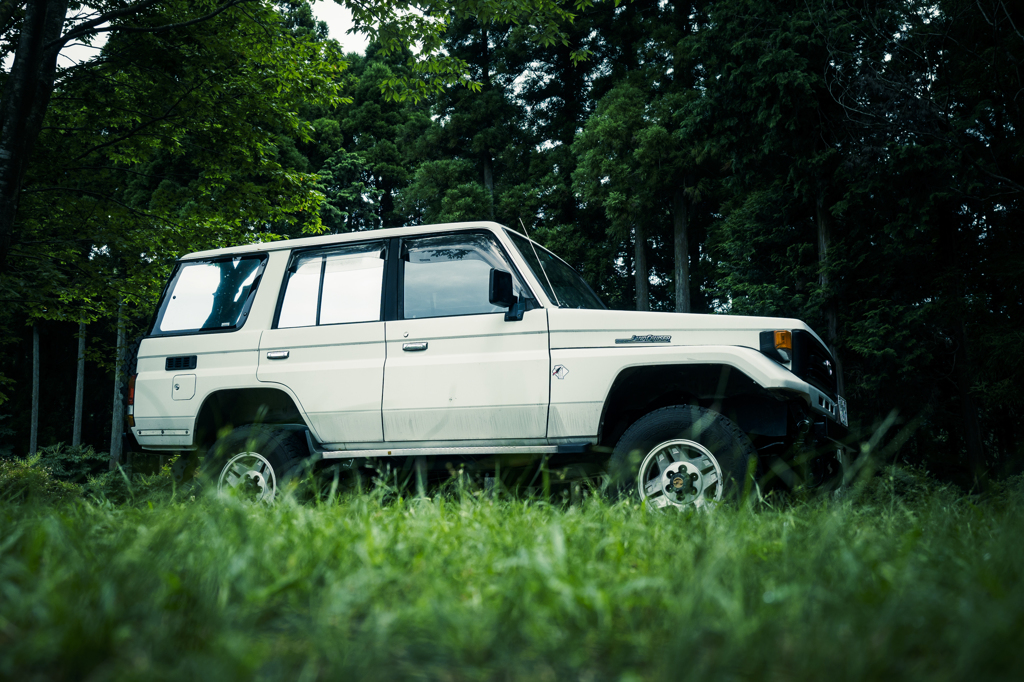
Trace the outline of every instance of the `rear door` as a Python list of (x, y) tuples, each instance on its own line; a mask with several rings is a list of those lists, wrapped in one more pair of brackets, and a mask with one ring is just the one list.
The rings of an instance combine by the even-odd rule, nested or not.
[(380, 240), (293, 254), (283, 287), (283, 292), (273, 328), (264, 332), (260, 343), (258, 377), (260, 381), (285, 385), (296, 395), (320, 442), (331, 444), (377, 443), (383, 440), (381, 406), (385, 353), (382, 299), (386, 257), (386, 243)]
[[(458, 232), (401, 239), (398, 263), (397, 319), (386, 322), (387, 358), (384, 381), (383, 410), (384, 439), (388, 442), (486, 441), (528, 445), (545, 438), (548, 402), (549, 351), (546, 311), (538, 307), (494, 236), (488, 232)], [(515, 294), (533, 301), (520, 321), (505, 321), (505, 310), (488, 303), (489, 275), (491, 267), (513, 273)]]
[(257, 351), (261, 330), (259, 323), (246, 325), (268, 260), (267, 253), (257, 253), (181, 262), (177, 266), (149, 335), (141, 344), (137, 362), (133, 433), (141, 447), (191, 446), (193, 442), (196, 415), (206, 396), (215, 390), (251, 386), (257, 367)]

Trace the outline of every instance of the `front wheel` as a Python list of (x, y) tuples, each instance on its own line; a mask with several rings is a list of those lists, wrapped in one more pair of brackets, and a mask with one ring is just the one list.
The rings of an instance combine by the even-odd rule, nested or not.
[(260, 425), (248, 425), (235, 429), (215, 443), (211, 448), (203, 466), (204, 478), (215, 482), (218, 493), (229, 493), (251, 502), (268, 505), (274, 502), (279, 492), (291, 473), (308, 452), (297, 432), (276, 429)]
[(750, 462), (756, 462), (756, 452), (748, 437), (732, 422), (717, 412), (696, 406), (681, 405), (662, 408), (643, 416), (625, 432), (616, 445), (609, 462), (609, 472), (613, 489), (621, 495), (629, 495), (654, 508), (702, 508), (711, 503), (738, 498), (751, 471)]

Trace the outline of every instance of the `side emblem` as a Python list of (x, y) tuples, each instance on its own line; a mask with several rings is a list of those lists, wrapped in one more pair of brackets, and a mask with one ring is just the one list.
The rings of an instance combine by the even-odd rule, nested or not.
[(565, 378), (569, 371), (564, 365), (556, 365), (553, 369), (552, 375), (561, 380)]
[(637, 335), (633, 334), (630, 339), (616, 339), (614, 343), (619, 344), (652, 343), (670, 343), (672, 337), (669, 335), (654, 335), (650, 334), (642, 335)]

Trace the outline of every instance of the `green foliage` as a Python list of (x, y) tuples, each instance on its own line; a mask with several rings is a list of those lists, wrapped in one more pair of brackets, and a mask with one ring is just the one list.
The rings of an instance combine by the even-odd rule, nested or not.
[(448, 222), (460, 220), (485, 220), (490, 211), (490, 201), (483, 187), (473, 179), (473, 165), (468, 160), (459, 160), (426, 161), (418, 167), (412, 182), (402, 193), (400, 207), (424, 224)]
[(301, 674), (332, 679), (704, 679), (708, 677), (869, 680), (888, 678), (1009, 679), (1023, 662), (1018, 640), (1024, 593), (1019, 576), (1024, 513), (1022, 480), (1010, 481), (987, 502), (964, 499), (926, 482), (910, 495), (896, 473), (856, 499), (794, 503), (765, 509), (721, 508), (706, 514), (652, 514), (625, 504), (611, 505), (592, 498), (566, 509), (531, 500), (493, 500), (472, 495), (381, 503), (381, 492), (303, 507), (287, 501), (265, 510), (224, 500), (178, 498), (131, 507), (84, 503), (57, 509), (0, 504), (0, 624), (0, 677), (291, 679)]
[[(419, 46), (418, 59), (409, 58), (411, 73), (391, 75), (380, 84), (381, 91), (391, 100), (410, 100), (417, 102), (428, 96), (439, 94), (452, 85), (469, 86), (472, 91), (480, 90), (480, 84), (471, 77), (466, 59), (446, 53), (446, 32), (450, 25), (459, 21), (472, 20), (484, 26), (513, 26), (525, 28), (531, 42), (540, 47), (559, 45), (568, 46), (570, 42), (568, 30), (579, 12), (593, 5), (592, 0), (534, 0), (510, 3), (503, 0), (453, 0), (440, 7), (422, 5), (418, 0), (388, 0), (367, 4), (341, 0), (336, 0), (351, 10), (356, 27), (378, 45), (385, 55), (400, 53), (413, 45)], [(571, 53), (573, 61), (578, 62), (586, 58), (586, 50), (574, 49)]]
[(39, 465), (45, 467), (54, 477), (71, 483), (82, 484), (92, 477), (108, 471), (109, 467), (109, 454), (105, 452), (96, 453), (91, 446), (70, 447), (60, 442), (50, 447), (40, 448), (37, 454)]
[(9, 503), (31, 503), (52, 504), (64, 502), (78, 498), (82, 492), (80, 487), (59, 478), (56, 472), (40, 462), (40, 457), (37, 455), (27, 460), (0, 458), (0, 504)]
[[(20, 299), (32, 317), (58, 320), (112, 318), (122, 302), (146, 318), (156, 301), (173, 261), (184, 252), (236, 243), (273, 239), (272, 225), (316, 232), (322, 230), (317, 176), (288, 166), (292, 139), (308, 139), (310, 126), (297, 113), (302, 105), (335, 106), (344, 62), (336, 43), (322, 41), (316, 32), (299, 30), (296, 17), (283, 17), (271, 2), (246, 2), (199, 21), (221, 3), (166, 0), (143, 12), (129, 12), (115, 20), (99, 58), (60, 71), (19, 203), (17, 239), (0, 285), (9, 297)], [(169, 30), (137, 31), (170, 24)]]
[(88, 446), (75, 448), (60, 443), (47, 448), (41, 448), (37, 454), (26, 459), (0, 457), (0, 500), (11, 502), (33, 502), (54, 503), (86, 498), (100, 503), (137, 504), (166, 499), (176, 491), (170, 461), (154, 474), (131, 473), (120, 467), (113, 471), (109, 471), (109, 457), (107, 453), (98, 453)]
[[(22, 197), (21, 231), (0, 284), (19, 310), (0, 341), (19, 336), (23, 317), (110, 319), (122, 299), (145, 320), (175, 257), (188, 250), (310, 234), (459, 220), (491, 219), (526, 230), (577, 268), (611, 308), (635, 308), (634, 236), (640, 228), (652, 309), (673, 310), (680, 272), (672, 230), (683, 213), (688, 220), (691, 311), (771, 315), (805, 319), (838, 353), (855, 428), (868, 428), (897, 409), (905, 457), (952, 478), (966, 471), (1015, 472), (1024, 463), (1024, 362), (1018, 349), (1024, 336), (1023, 130), (1020, 11), (1001, 0), (895, 0), (819, 4), (738, 0), (675, 2), (455, 2), (429, 6), (398, 0), (348, 4), (372, 41), (365, 55), (341, 55), (303, 1), (243, 3), (210, 22), (154, 33), (112, 35), (99, 60), (62, 71)], [(195, 18), (212, 4), (166, 0), (139, 19), (147, 24)], [(26, 396), (0, 379), (0, 390), (24, 403)], [(6, 33), (0, 49), (13, 49), (12, 33)], [(973, 419), (981, 442), (969, 443)]]

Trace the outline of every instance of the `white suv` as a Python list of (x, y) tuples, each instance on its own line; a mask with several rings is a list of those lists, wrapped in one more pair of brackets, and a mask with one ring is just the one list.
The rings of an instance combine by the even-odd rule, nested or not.
[[(166, 288), (151, 330), (141, 342), (133, 374), (129, 413), (131, 435), (142, 450), (204, 452), (220, 487), (247, 485), (259, 499), (272, 500), (285, 473), (301, 460), (356, 460), (396, 458), (439, 472), (456, 461), (561, 466), (570, 463), (601, 465), (615, 484), (655, 506), (701, 506), (739, 489), (750, 473), (820, 484), (842, 473), (838, 444), (846, 434), (846, 402), (837, 394), (833, 360), (818, 336), (797, 319), (607, 310), (592, 290), (564, 261), (520, 234), (490, 221), (389, 229), (251, 245), (189, 254), (180, 260)], [(802, 465), (813, 440), (826, 455)]]

